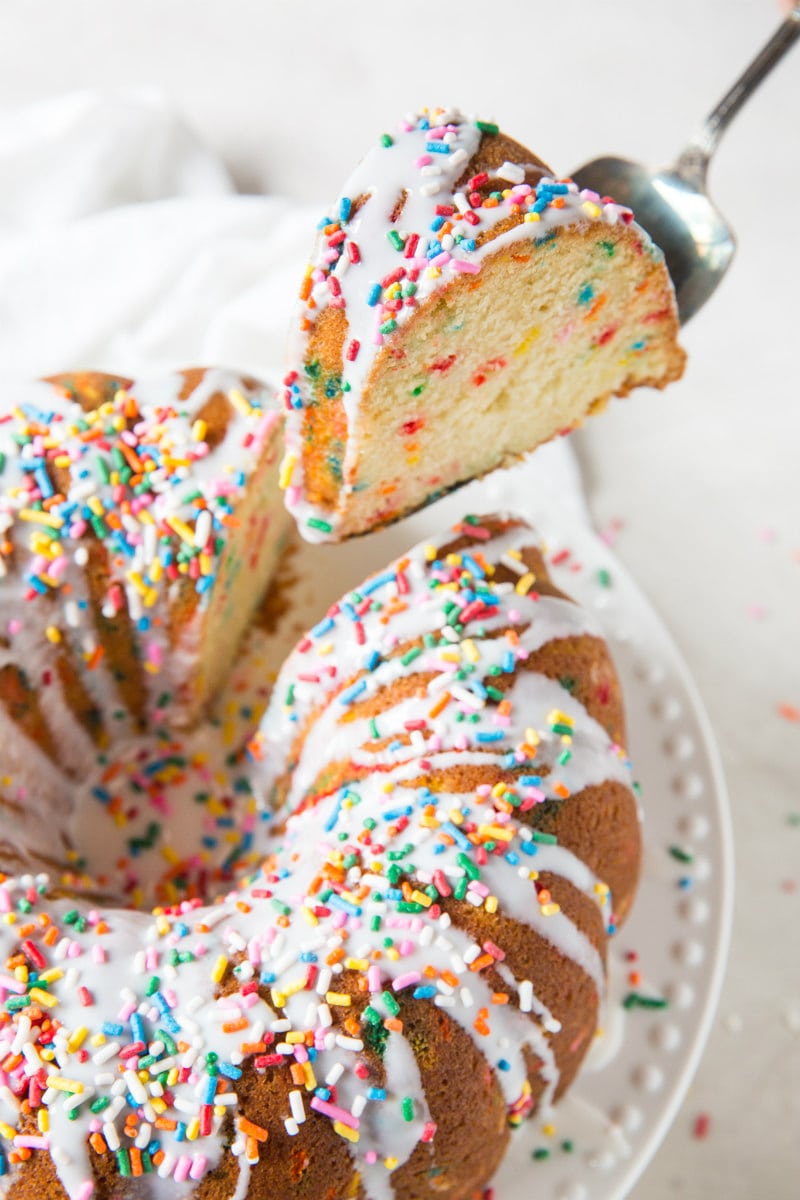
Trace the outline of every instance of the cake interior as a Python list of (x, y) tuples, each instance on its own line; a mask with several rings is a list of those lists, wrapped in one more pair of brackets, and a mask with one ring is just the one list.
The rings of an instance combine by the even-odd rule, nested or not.
[[(304, 482), (312, 502), (344, 511), (340, 535), (364, 532), (373, 522), (384, 523), (570, 429), (614, 395), (623, 395), (641, 384), (662, 385), (681, 374), (684, 354), (674, 345), (675, 321), (669, 287), (659, 251), (622, 226), (594, 225), (553, 230), (542, 241), (515, 241), (484, 260), (479, 274), (460, 277), (419, 310), (374, 363), (353, 428), (348, 429), (341, 396), (334, 393), (344, 335), (344, 318), (334, 309), (322, 313), (310, 347), (314, 402), (304, 452)], [(349, 458), (342, 456), (345, 436), (358, 446)], [(352, 490), (342, 503), (342, 484)]]

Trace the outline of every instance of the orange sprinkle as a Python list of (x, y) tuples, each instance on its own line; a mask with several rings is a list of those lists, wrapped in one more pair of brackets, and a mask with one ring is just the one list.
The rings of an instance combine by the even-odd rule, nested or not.
[(226, 1033), (233, 1033), (248, 1028), (249, 1022), (244, 1018), (240, 1018), (234, 1021), (226, 1022), (222, 1023), (222, 1031)]
[(386, 1018), (383, 1024), (385, 1028), (392, 1032), (402, 1033), (403, 1027), (403, 1022), (394, 1016), (390, 1018)]
[(99, 1132), (94, 1132), (89, 1139), (90, 1144), (98, 1155), (102, 1155), (106, 1153), (108, 1148), (105, 1140)]
[(143, 1168), (141, 1155), (141, 1151), (133, 1144), (129, 1149), (130, 1161), (132, 1172), (134, 1176), (141, 1176), (143, 1173)]
[(509, 1001), (509, 997), (507, 993), (493, 993), (491, 1000), (493, 1005), (506, 1005)]
[(257, 1142), (267, 1142), (269, 1135), (268, 1130), (252, 1122), (244, 1116), (238, 1117), (238, 1126), (240, 1130), (245, 1136), (253, 1139)]

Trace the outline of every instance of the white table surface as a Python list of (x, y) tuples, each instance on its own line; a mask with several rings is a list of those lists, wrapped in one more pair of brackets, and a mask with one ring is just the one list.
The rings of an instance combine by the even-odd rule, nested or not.
[[(795, 49), (729, 131), (712, 170), (712, 189), (741, 239), (737, 259), (717, 296), (684, 332), (690, 360), (685, 378), (665, 395), (643, 395), (616, 404), (575, 438), (596, 524), (617, 529), (616, 549), (665, 619), (692, 669), (719, 741), (731, 791), (737, 862), (737, 895), (732, 950), (719, 1013), (694, 1084), (665, 1142), (633, 1193), (639, 1199), (779, 1200), (800, 1195), (800, 722), (800, 440), (798, 195), (800, 191), (800, 49)], [(604, 151), (666, 161), (778, 21), (777, 0), (605, 0), (601, 3), (407, 4), (304, 0), (38, 0), (5, 0), (0, 5), (0, 107), (15, 105), (76, 87), (155, 83), (167, 89), (200, 134), (223, 153), (243, 186), (325, 201), (374, 134), (420, 103), (454, 103), (490, 116), (562, 171)], [(699, 1114), (711, 1119), (704, 1140), (692, 1135)]]

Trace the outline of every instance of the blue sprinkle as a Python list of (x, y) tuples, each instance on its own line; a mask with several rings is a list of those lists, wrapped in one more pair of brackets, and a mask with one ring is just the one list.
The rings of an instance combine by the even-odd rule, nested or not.
[(230, 1063), (222, 1062), (218, 1064), (218, 1070), (220, 1074), (232, 1080), (238, 1080), (242, 1075), (242, 1069)]
[(449, 821), (442, 824), (442, 829), (448, 833), (462, 850), (471, 851), (473, 847), (471, 842), (468, 839), (454, 823)]
[(340, 222), (345, 223), (348, 221), (353, 203), (349, 197), (344, 197), (340, 200), (339, 211), (339, 218)]
[(346, 689), (339, 695), (339, 703), (346, 706), (352, 702), (367, 689), (367, 681), (362, 678), (357, 683)]
[[(181, 1142), (185, 1140), (187, 1127), (185, 1122), (179, 1121), (174, 1135), (176, 1141)], [(133, 1105), (131, 1107), (135, 1108), (137, 1106)]]
[(101, 1030), (104, 1035), (108, 1037), (116, 1037), (121, 1036), (124, 1032), (124, 1025), (115, 1023), (106, 1022), (101, 1026)]
[(362, 907), (353, 904), (337, 894), (333, 893), (328, 897), (327, 904), (331, 907), (336, 908), (352, 916), (360, 916), (362, 913)]
[(539, 787), (542, 782), (541, 776), (537, 775), (522, 775), (519, 780), (520, 784), (525, 787)]
[(373, 649), (368, 656), (366, 661), (365, 666), (368, 671), (373, 671), (381, 660), (380, 652), (376, 649)]
[(476, 740), (480, 743), (493, 743), (503, 740), (505, 735), (501, 729), (497, 731), (483, 731), (478, 733)]
[(435, 996), (437, 990), (435, 986), (431, 985), (420, 985), (413, 990), (413, 998), (427, 999)]
[(216, 1093), (217, 1087), (217, 1076), (209, 1076), (207, 1081), (204, 1098), (204, 1103), (209, 1105), (213, 1103)]
[(383, 814), (384, 820), (391, 821), (404, 816), (410, 816), (413, 812), (413, 806), (408, 806), (387, 811)]
[(373, 1086), (368, 1089), (367, 1093), (367, 1097), (369, 1100), (382, 1101), (386, 1099), (386, 1090), (383, 1088)]
[(426, 151), (428, 152), (446, 155), (450, 153), (450, 148), (448, 143), (440, 140), (430, 141), (426, 143)]
[(330, 617), (326, 617), (310, 630), (311, 637), (317, 638), (322, 636), (334, 628), (334, 620)]
[(497, 1062), (498, 1069), (499, 1069), (505, 1072), (509, 1071), (511, 1068), (509, 1063), (506, 1059), (502, 1059)]
[(140, 1014), (134, 1012), (130, 1019), (130, 1024), (132, 1041), (137, 1042), (147, 1042), (143, 1020)]
[(535, 856), (537, 853), (537, 844), (532, 840), (530, 841), (525, 841), (521, 842), (520, 847), (521, 851), (528, 856)]
[(444, 217), (439, 215), (435, 217), (430, 226), (431, 230), (434, 232), (438, 231), (444, 223)]
[(375, 306), (380, 298), (382, 289), (379, 283), (375, 283), (371, 286), (367, 296), (367, 304), (371, 307)]
[(391, 571), (386, 571), (370, 579), (362, 586), (361, 590), (364, 595), (369, 595), (376, 591), (387, 583), (393, 583), (395, 580), (395, 574)]

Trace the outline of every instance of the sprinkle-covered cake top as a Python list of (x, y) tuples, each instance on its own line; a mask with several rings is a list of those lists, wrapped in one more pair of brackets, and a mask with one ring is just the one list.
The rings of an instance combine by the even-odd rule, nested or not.
[[(498, 911), (534, 929), (603, 990), (603, 962), (595, 945), (543, 887), (539, 876), (550, 871), (596, 902), (607, 926), (612, 920), (609, 890), (574, 853), (528, 823), (530, 810), (604, 780), (631, 781), (625, 755), (563, 684), (522, 669), (530, 654), (550, 640), (592, 631), (592, 623), (571, 602), (538, 592), (522, 554), (531, 534), (519, 526), (494, 532), (473, 518), (459, 530), (470, 544), (444, 556), (435, 545), (418, 547), (336, 605), (299, 646), (280, 677), (256, 755), (265, 757), (265, 779), (280, 774), (292, 756), (293, 733), (322, 702), (294, 775), (283, 834), (266, 843), (262, 870), (216, 904), (187, 901), (149, 914), (91, 907), (53, 896), (42, 876), (0, 882), (0, 1044), (4, 1068), (0, 1169), (46, 1149), (71, 1200), (90, 1200), (95, 1186), (85, 1142), (99, 1155), (112, 1154), (122, 1177), (150, 1174), (167, 1196), (183, 1195), (217, 1165), (227, 1145), (239, 1165), (236, 1195), (244, 1197), (251, 1169), (272, 1150), (267, 1132), (234, 1091), (244, 1072), (286, 1073), (286, 1103), (279, 1116), (289, 1137), (298, 1137), (310, 1117), (327, 1119), (349, 1147), (370, 1200), (391, 1197), (390, 1172), (436, 1132), (401, 1015), (405, 998), (430, 1001), (460, 1026), (485, 1056), (517, 1124), (531, 1105), (526, 1046), (539, 1058), (548, 1096), (559, 1077), (550, 1038), (561, 1026), (538, 995), (537, 978), (512, 980), (503, 967), (504, 946), (469, 934), (447, 910), (457, 901), (488, 915)], [(499, 771), (500, 785), (437, 794), (426, 781), (453, 762)], [(358, 706), (386, 685), (412, 676), (428, 682), (375, 717), (364, 716)], [(322, 761), (334, 762), (343, 752), (353, 775), (339, 787), (314, 787)], [(495, 580), (501, 563), (511, 580)], [(399, 654), (413, 630), (416, 643)]]

